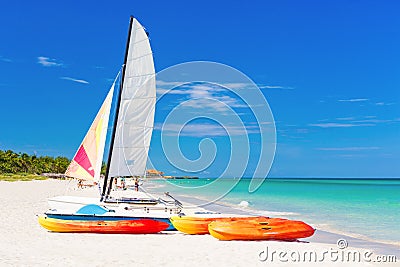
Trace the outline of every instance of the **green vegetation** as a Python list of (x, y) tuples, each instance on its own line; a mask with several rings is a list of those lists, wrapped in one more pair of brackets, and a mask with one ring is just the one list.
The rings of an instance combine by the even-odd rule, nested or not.
[(0, 181), (11, 181), (9, 182), (18, 181), (23, 181), (40, 180), (44, 180), (48, 178), (46, 177), (34, 174), (21, 173), (19, 174), (0, 174)]
[(70, 160), (65, 157), (57, 157), (43, 156), (29, 155), (25, 153), (16, 153), (10, 150), (4, 151), (0, 150), (0, 180), (12, 181), (21, 180), (46, 179), (45, 177), (40, 176), (40, 174), (45, 173), (64, 173), (69, 164)]
[(106, 172), (107, 166), (105, 162), (102, 162), (101, 172), (100, 173), (104, 175), (106, 174)]

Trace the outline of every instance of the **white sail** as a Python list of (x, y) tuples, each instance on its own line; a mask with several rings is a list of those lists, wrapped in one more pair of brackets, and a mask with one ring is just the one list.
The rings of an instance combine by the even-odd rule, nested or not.
[(124, 176), (144, 176), (148, 153), (153, 127), (156, 96), (155, 77), (155, 73), (152, 53), (148, 37), (142, 25), (135, 19), (133, 19), (129, 42), (121, 99), (117, 121), (116, 130), (110, 165), (109, 177)]

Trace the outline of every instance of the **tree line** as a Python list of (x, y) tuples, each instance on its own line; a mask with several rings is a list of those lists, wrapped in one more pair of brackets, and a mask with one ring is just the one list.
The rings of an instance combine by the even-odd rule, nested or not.
[(0, 174), (11, 173), (28, 173), (32, 174), (51, 173), (64, 173), (69, 165), (70, 161), (68, 158), (59, 156), (59, 157), (42, 156), (30, 155), (23, 153), (16, 153), (11, 150), (4, 151), (0, 149)]

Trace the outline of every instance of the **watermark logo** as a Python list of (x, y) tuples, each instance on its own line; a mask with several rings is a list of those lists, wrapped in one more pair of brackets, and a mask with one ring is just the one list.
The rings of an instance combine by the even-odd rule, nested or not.
[(298, 263), (325, 262), (358, 263), (362, 262), (375, 263), (393, 263), (397, 262), (397, 257), (394, 255), (377, 255), (372, 252), (373, 251), (367, 250), (349, 249), (347, 240), (343, 239), (339, 239), (337, 242), (337, 248), (331, 248), (317, 251), (315, 250), (278, 250), (270, 249), (268, 246), (258, 254), (258, 259), (263, 262), (294, 262)]
[(343, 239), (338, 239), (337, 243), (337, 247), (340, 249), (344, 249), (348, 247), (348, 245), (347, 240)]
[(212, 195), (206, 204), (221, 198), (231, 190), (244, 176), (251, 178), (248, 191), (253, 192), (259, 188), (268, 174), (275, 154), (276, 138), (275, 122), (269, 105), (260, 88), (247, 76), (235, 68), (220, 63), (202, 61), (183, 63), (168, 68), (156, 74), (157, 88), (156, 116), (149, 155), (150, 167), (161, 170), (175, 171), (169, 175), (180, 175), (199, 176), (217, 178), (211, 182), (202, 186), (185, 188), (185, 193), (189, 195), (204, 195), (216, 188), (224, 188), (223, 192), (219, 191), (218, 195)]

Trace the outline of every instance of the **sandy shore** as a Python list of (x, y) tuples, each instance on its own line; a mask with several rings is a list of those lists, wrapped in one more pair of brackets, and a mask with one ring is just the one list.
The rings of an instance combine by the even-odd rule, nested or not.
[[(0, 182), (0, 209), (1, 213), (0, 242), (0, 266), (156, 266), (293, 266), (316, 266), (320, 265), (331, 266), (399, 266), (399, 263), (381, 263), (373, 262), (378, 256), (391, 255), (399, 248), (392, 246), (388, 246), (371, 243), (367, 244), (353, 239), (347, 240), (350, 246), (345, 249), (339, 249), (335, 242), (340, 236), (318, 230), (312, 238), (301, 240), (305, 242), (288, 242), (266, 241), (259, 242), (245, 241), (235, 241), (227, 242), (219, 241), (208, 235), (200, 236), (191, 236), (176, 232), (165, 232), (160, 234), (142, 235), (65, 234), (51, 233), (40, 227), (37, 221), (37, 215), (41, 214), (48, 209), (47, 198), (53, 196), (64, 195), (69, 182), (52, 180), (26, 182)], [(353, 255), (348, 263), (348, 253), (360, 255), (360, 262), (353, 263)], [(82, 191), (77, 191), (73, 194), (82, 194)]]

